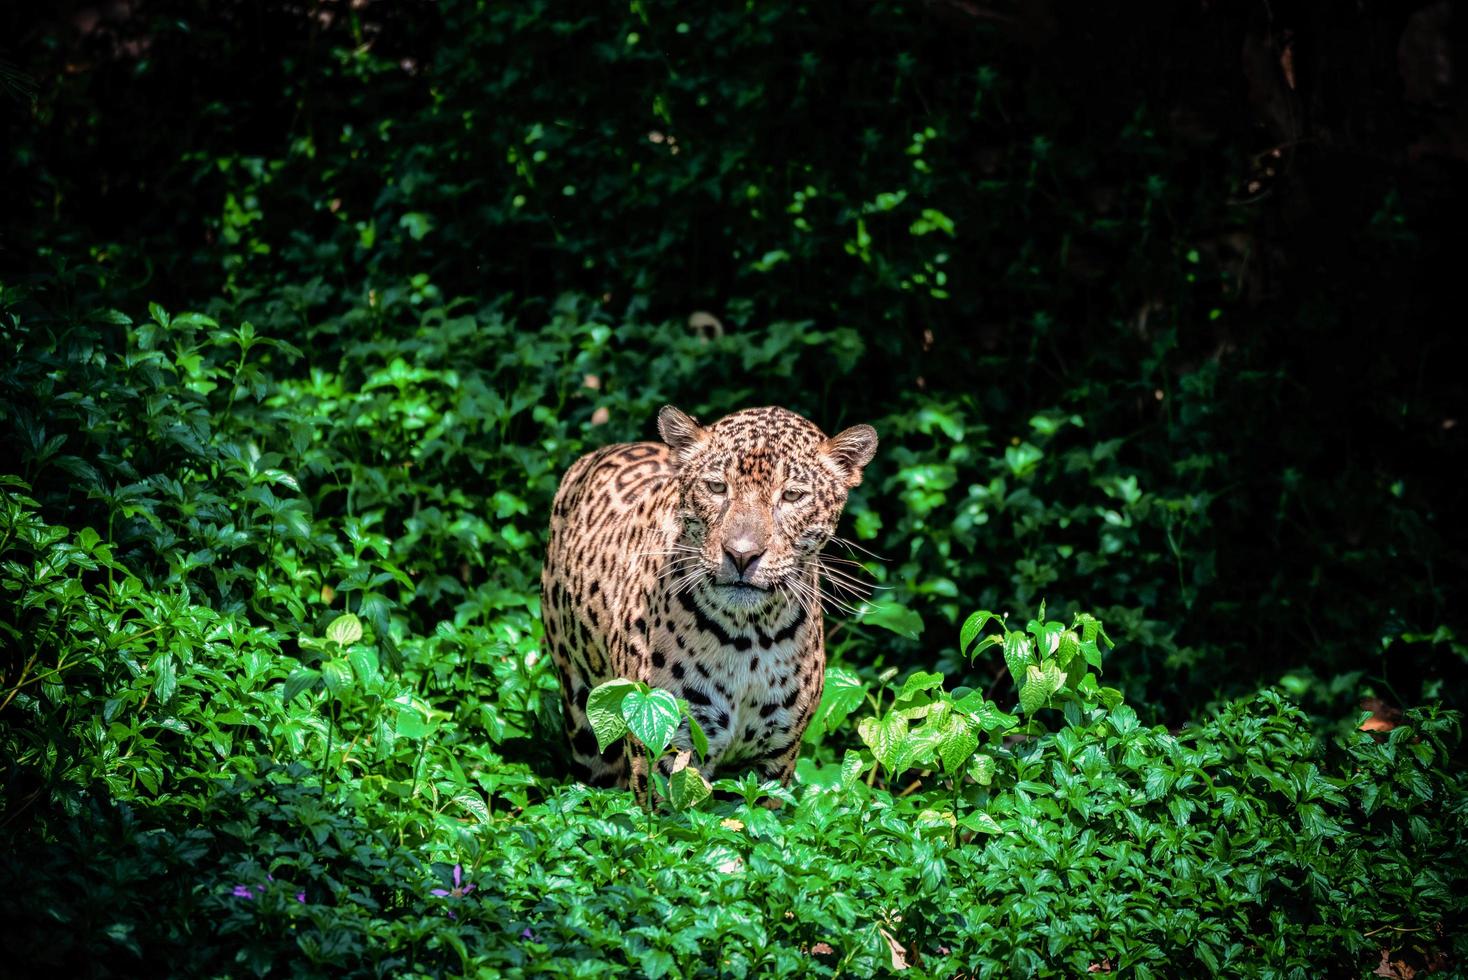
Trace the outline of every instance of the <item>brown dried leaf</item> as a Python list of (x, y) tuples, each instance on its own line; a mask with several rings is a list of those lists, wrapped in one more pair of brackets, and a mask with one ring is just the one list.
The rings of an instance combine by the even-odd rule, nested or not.
[(909, 966), (906, 956), (906, 950), (887, 929), (879, 927), (879, 931), (888, 945), (893, 970), (906, 970)]
[(1380, 950), (1382, 960), (1372, 974), (1373, 975), (1401, 980), (1411, 980), (1416, 976), (1416, 971), (1404, 961), (1400, 960), (1394, 961), (1390, 959), (1390, 951), (1384, 948)]

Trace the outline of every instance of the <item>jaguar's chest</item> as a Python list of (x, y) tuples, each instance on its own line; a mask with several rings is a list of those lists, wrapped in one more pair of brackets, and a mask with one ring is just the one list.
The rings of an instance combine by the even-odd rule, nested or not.
[[(686, 699), (708, 738), (710, 751), (704, 769), (733, 761), (759, 758), (787, 741), (784, 735), (794, 729), (818, 691), (821, 663), (821, 620), (796, 603), (781, 604), (762, 615), (736, 616), (703, 605), (695, 592), (668, 598), (664, 615), (655, 616), (649, 636), (651, 683)], [(676, 739), (682, 747), (688, 747), (686, 730)]]

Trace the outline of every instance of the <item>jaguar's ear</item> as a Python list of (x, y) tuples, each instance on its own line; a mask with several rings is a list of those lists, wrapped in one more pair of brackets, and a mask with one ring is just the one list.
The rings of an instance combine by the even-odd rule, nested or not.
[(697, 424), (695, 419), (671, 405), (665, 405), (658, 413), (658, 430), (663, 440), (680, 460), (687, 460), (707, 438), (707, 431)]
[(870, 425), (859, 424), (843, 431), (821, 444), (820, 450), (840, 474), (848, 488), (856, 487), (861, 483), (863, 467), (874, 457), (878, 443), (877, 433)]

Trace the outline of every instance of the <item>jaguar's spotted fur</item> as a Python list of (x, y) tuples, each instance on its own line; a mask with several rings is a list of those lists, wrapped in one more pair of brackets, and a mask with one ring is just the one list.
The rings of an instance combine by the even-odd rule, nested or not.
[[(616, 676), (647, 682), (687, 699), (710, 741), (710, 754), (700, 771), (753, 769), (788, 782), (793, 772), (801, 738), (821, 695), (824, 671), (824, 629), (818, 595), (818, 554), (835, 531), (845, 500), (877, 448), (872, 427), (858, 424), (829, 439), (812, 423), (788, 410), (771, 406), (736, 412), (706, 427), (669, 405), (658, 414), (661, 443), (618, 444), (587, 454), (570, 467), (554, 501), (549, 549), (542, 576), (544, 632), (562, 682), (565, 723), (579, 777), (594, 784), (644, 787), (640, 757), (629, 767), (622, 742), (600, 754), (584, 713), (589, 690)], [(689, 748), (686, 724), (674, 744)]]

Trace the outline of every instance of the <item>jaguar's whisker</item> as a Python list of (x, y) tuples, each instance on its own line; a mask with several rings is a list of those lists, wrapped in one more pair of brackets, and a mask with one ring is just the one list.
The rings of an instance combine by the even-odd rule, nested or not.
[(839, 544), (846, 548), (853, 553), (859, 552), (863, 553), (880, 562), (887, 563), (888, 559), (846, 538), (836, 535), (832, 535), (829, 540)]

